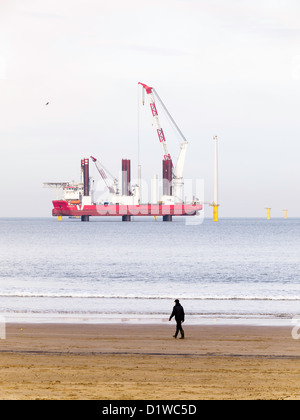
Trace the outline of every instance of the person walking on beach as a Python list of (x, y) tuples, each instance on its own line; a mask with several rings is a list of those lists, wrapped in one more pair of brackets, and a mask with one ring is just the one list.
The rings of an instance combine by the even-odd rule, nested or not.
[(169, 321), (171, 321), (172, 317), (175, 316), (176, 324), (176, 331), (174, 336), (172, 337), (176, 338), (180, 330), (181, 335), (180, 339), (184, 339), (184, 331), (182, 327), (182, 323), (184, 322), (185, 314), (184, 315), (184, 310), (178, 299), (175, 299), (175, 305), (173, 308), (172, 314), (170, 316)]

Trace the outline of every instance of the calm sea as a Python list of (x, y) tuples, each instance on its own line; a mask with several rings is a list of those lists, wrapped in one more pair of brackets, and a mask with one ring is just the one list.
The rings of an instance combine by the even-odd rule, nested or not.
[(248, 323), (287, 324), (300, 313), (300, 219), (221, 219), (218, 224), (206, 219), (200, 225), (188, 225), (181, 219), (168, 223), (147, 219), (124, 223), (119, 220), (93, 219), (87, 224), (74, 219), (65, 219), (59, 223), (55, 218), (27, 219), (16, 219), (2, 218), (0, 222), (0, 311), (7, 321), (38, 322), (167, 322), (175, 298), (179, 298), (185, 309), (187, 324), (216, 323)]

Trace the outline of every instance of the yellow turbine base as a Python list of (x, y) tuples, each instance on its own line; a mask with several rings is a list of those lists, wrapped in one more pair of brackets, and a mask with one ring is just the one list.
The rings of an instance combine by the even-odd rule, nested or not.
[(218, 205), (213, 205), (213, 220), (214, 222), (218, 222)]

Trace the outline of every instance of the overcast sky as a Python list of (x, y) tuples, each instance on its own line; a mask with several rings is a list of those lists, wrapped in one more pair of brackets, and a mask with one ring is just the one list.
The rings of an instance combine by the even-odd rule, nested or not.
[[(213, 136), (217, 134), (219, 139), (219, 190), (220, 216), (265, 217), (264, 206), (272, 207), (272, 216), (282, 217), (284, 208), (289, 209), (289, 216), (300, 217), (300, 117), (300, 0), (31, 0), (0, 0), (0, 99), (1, 199), (0, 216), (50, 216), (56, 191), (41, 188), (44, 181), (79, 181), (80, 158), (95, 155), (113, 173), (118, 175), (122, 158), (131, 158), (133, 176), (137, 176), (137, 145), (140, 140), (140, 160), (143, 178), (148, 181), (153, 174), (161, 172), (162, 150), (151, 122), (149, 106), (141, 107), (139, 81), (154, 87), (189, 142), (184, 173), (186, 179), (204, 179), (206, 201), (213, 201)], [(169, 149), (175, 161), (179, 150), (179, 142), (173, 131), (166, 128)], [(91, 167), (92, 174), (98, 180), (97, 172)], [(206, 208), (206, 214), (211, 216), (211, 208)]]

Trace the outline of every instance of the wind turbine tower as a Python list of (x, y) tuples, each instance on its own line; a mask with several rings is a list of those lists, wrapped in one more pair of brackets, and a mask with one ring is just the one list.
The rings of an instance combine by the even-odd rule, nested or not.
[(213, 220), (214, 222), (218, 222), (218, 209), (219, 205), (218, 202), (218, 137), (214, 136), (214, 185), (214, 199), (212, 204), (213, 210)]

